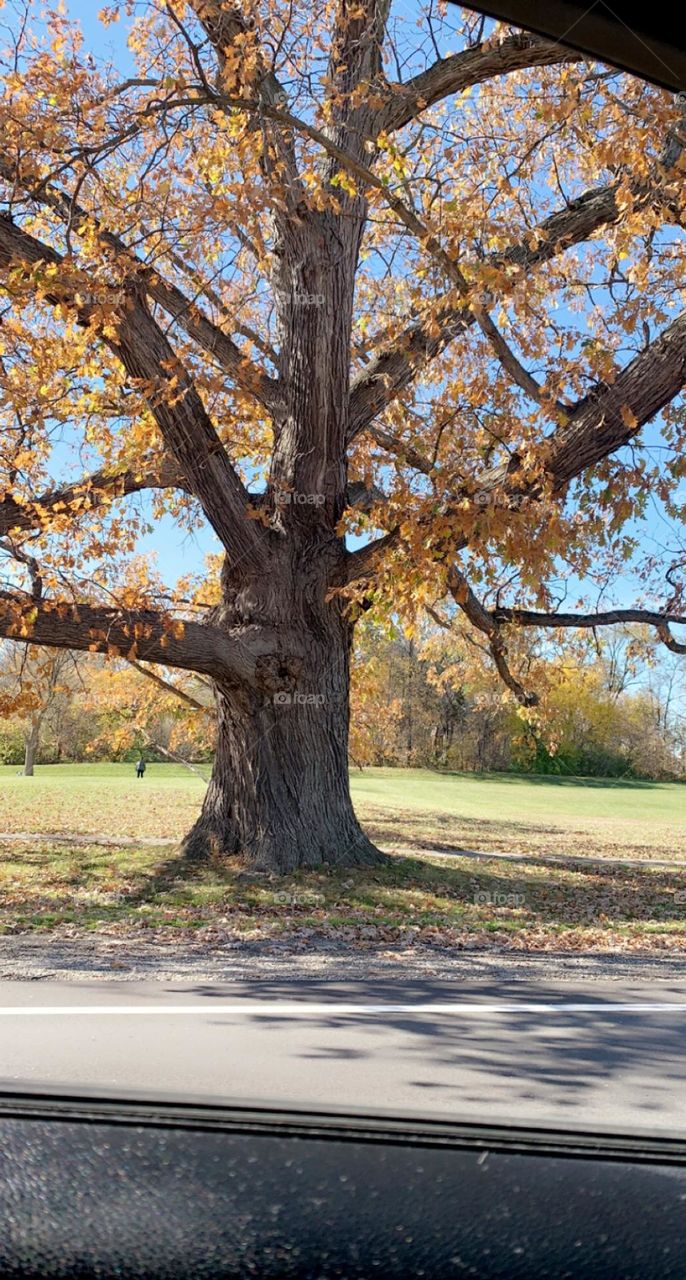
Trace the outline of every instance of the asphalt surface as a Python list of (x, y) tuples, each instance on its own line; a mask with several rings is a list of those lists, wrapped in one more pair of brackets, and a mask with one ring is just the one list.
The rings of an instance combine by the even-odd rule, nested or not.
[(403, 981), (273, 981), (218, 983), (81, 979), (0, 982), (0, 1087), (81, 1087), (228, 1100), (392, 1109), (401, 1114), (448, 1114), (461, 1118), (523, 1123), (600, 1125), (623, 1131), (686, 1133), (686, 980), (587, 980), (568, 975), (562, 980), (436, 982), (410, 977)]

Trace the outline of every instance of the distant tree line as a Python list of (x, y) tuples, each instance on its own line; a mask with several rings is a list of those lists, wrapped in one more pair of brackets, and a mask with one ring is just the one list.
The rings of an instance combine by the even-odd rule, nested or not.
[[(358, 628), (353, 664), (349, 762), (353, 768), (379, 766), (658, 779), (686, 779), (686, 677), (683, 660), (653, 649), (640, 628), (600, 641), (584, 636), (541, 650), (520, 648), (509, 656), (519, 672), (534, 679), (542, 694), (539, 706), (525, 710), (511, 695), (474, 642), (430, 619), (415, 630), (384, 626), (367, 619)], [(143, 752), (149, 761), (211, 762), (215, 746), (212, 694), (202, 679), (135, 662), (108, 661), (101, 656), (6, 645), (0, 648), (0, 762), (32, 774), (34, 765), (89, 760), (133, 761)]]
[(516, 665), (530, 675), (534, 669), (537, 687), (543, 690), (540, 706), (529, 711), (517, 704), (483, 656), (469, 641), (432, 626), (410, 636), (399, 629), (394, 633), (370, 624), (359, 629), (354, 668), (351, 737), (352, 764), (427, 767), (472, 771), (510, 771), (527, 773), (662, 779), (686, 779), (686, 675), (683, 658), (658, 655), (638, 628), (601, 641), (584, 637), (538, 651), (518, 651)]

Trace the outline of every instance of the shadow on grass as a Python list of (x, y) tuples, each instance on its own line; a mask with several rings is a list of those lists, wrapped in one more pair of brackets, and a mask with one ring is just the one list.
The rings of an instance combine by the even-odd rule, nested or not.
[[(418, 810), (409, 815), (369, 805), (365, 811), (364, 828), (379, 847), (394, 847), (398, 852), (420, 850), (460, 856), (472, 850), (482, 855), (499, 853), (537, 857), (566, 857), (583, 862), (586, 854), (596, 854), (620, 861), (638, 858), (650, 864), (652, 858), (669, 862), (672, 845), (666, 845), (647, 823), (632, 836), (624, 828), (620, 838), (605, 829), (595, 835), (593, 827), (551, 826), (536, 822), (468, 817)], [(686, 856), (686, 843), (681, 850), (675, 850), (674, 857)]]
[[(374, 812), (370, 805), (364, 825), (367, 832), (374, 840), (394, 844), (405, 844), (420, 848), (458, 852), (464, 847), (457, 838), (460, 831), (466, 827), (479, 838), (490, 839), (500, 852), (505, 852), (508, 839), (514, 836), (527, 837), (551, 836), (558, 840), (566, 834), (560, 827), (550, 827), (537, 823), (504, 819), (463, 818), (456, 815), (417, 810), (405, 816), (389, 810), (387, 816), (381, 811)], [(436, 842), (433, 832), (454, 834), (455, 838), (448, 844)], [(424, 827), (428, 834), (421, 833)]]
[[(354, 869), (320, 869), (246, 882), (237, 878), (238, 866), (225, 863), (191, 866), (179, 855), (155, 859), (153, 850), (133, 850), (119, 862), (110, 853), (78, 851), (56, 860), (55, 850), (25, 852), (13, 850), (3, 865), (17, 868), (11, 890), (0, 902), (0, 931), (49, 930), (59, 924), (73, 924), (87, 930), (114, 924), (194, 929), (215, 923), (236, 927), (293, 928), (305, 922), (334, 932), (347, 926), (432, 927), (513, 933), (538, 926), (550, 931), (589, 927), (600, 929), (635, 925), (686, 931), (686, 875), (678, 870), (593, 865), (556, 868), (462, 860), (460, 866), (445, 866), (395, 854), (383, 867)], [(32, 877), (22, 882), (21, 872), (28, 869)]]
[[(479, 782), (496, 782), (504, 784), (546, 787), (571, 787), (600, 789), (659, 790), (666, 784), (646, 779), (616, 778), (566, 775), (494, 773), (490, 772), (476, 773), (436, 769), (430, 771), (434, 776)], [(681, 783), (686, 789), (686, 783)]]
[[(186, 893), (192, 893), (193, 874), (179, 854), (158, 858), (154, 847), (142, 851), (135, 844), (115, 851), (110, 848), (95, 846), (90, 850), (80, 847), (71, 850), (62, 845), (51, 847), (47, 845), (43, 847), (25, 849), (15, 846), (0, 847), (0, 908), (0, 934), (25, 928), (46, 929), (58, 924), (76, 924), (87, 929), (131, 919), (140, 910), (165, 904), (179, 884), (187, 886)], [(111, 900), (92, 903), (87, 895), (99, 892)], [(25, 898), (20, 897), (22, 872), (25, 883)], [(12, 879), (12, 872), (17, 872), (19, 881)], [(8, 878), (12, 889), (6, 888)], [(3, 871), (11, 874), (3, 878)]]

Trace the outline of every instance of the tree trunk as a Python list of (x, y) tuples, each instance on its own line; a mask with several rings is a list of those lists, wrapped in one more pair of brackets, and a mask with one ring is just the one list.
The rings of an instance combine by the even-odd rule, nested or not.
[(302, 670), (291, 692), (270, 690), (268, 680), (261, 691), (215, 682), (217, 713), (217, 746), (213, 770), (200, 817), (183, 844), (187, 858), (199, 861), (211, 855), (238, 856), (243, 864), (257, 870), (281, 873), (324, 864), (347, 866), (380, 864), (386, 858), (362, 832), (352, 807), (348, 776), (349, 656), (352, 631), (338, 603), (328, 607), (326, 629), (311, 624), (309, 632), (299, 628), (304, 652)]
[(407, 726), (406, 749), (406, 767), (411, 767), (413, 762), (414, 741), (413, 736), (414, 723), (413, 712), (413, 683), (415, 650), (413, 642), (410, 638), (408, 649), (406, 695), (406, 720)]
[(278, 638), (278, 653), (261, 668), (256, 683), (237, 684), (215, 676), (217, 743), (215, 765), (200, 817), (183, 845), (188, 858), (205, 858), (212, 852), (239, 857), (245, 866), (284, 874), (301, 867), (373, 865), (385, 859), (360, 829), (350, 798), (348, 766), (349, 672), (352, 627), (346, 602), (330, 590), (345, 568), (346, 548), (338, 526), (346, 506), (350, 352), (355, 271), (365, 216), (365, 201), (346, 197), (343, 213), (317, 212), (286, 221), (276, 214), (273, 280), (282, 398), (274, 418), (274, 446), (262, 519), (266, 530), (268, 568), (253, 569), (244, 557), (226, 557), (222, 577), (223, 602), (213, 613), (214, 624), (255, 632), (265, 627)]
[(34, 776), (34, 769), (35, 759), (39, 744), (40, 726), (40, 719), (33, 719), (30, 724), (29, 731), (25, 741), (25, 758), (23, 772), (23, 776)]

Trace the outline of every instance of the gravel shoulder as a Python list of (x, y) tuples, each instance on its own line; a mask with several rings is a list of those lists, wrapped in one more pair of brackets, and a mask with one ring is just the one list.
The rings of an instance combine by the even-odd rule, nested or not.
[(208, 951), (206, 947), (124, 942), (118, 939), (75, 939), (60, 941), (25, 936), (0, 939), (0, 980), (94, 980), (108, 982), (151, 980), (160, 982), (197, 981), (219, 983), (253, 981), (354, 981), (385, 980), (403, 982), (420, 979), (453, 981), (476, 980), (499, 982), (570, 980), (686, 982), (686, 957), (622, 956), (587, 953), (528, 954), (465, 948), (450, 952), (426, 947), (408, 947), (402, 954), (309, 943), (306, 953), (286, 942), (267, 944), (256, 940)]

